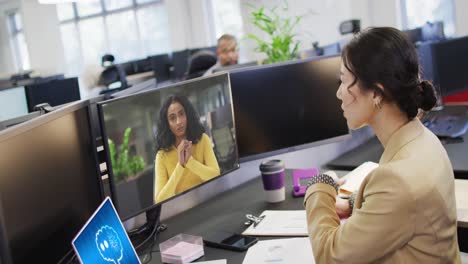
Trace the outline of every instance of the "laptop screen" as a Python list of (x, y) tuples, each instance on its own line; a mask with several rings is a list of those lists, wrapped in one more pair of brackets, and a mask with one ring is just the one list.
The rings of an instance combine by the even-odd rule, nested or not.
[(81, 263), (86, 264), (104, 264), (113, 263), (118, 264), (122, 263), (139, 264), (140, 262), (120, 219), (109, 197), (107, 197), (81, 230), (72, 242), (74, 248)]

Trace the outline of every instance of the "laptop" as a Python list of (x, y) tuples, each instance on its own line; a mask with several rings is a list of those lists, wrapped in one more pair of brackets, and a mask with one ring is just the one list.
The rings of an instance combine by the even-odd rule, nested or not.
[(86, 264), (107, 264), (111, 263), (120, 264), (141, 264), (135, 250), (133, 247), (129, 238), (110, 198), (106, 198), (73, 240), (72, 245), (81, 263)]

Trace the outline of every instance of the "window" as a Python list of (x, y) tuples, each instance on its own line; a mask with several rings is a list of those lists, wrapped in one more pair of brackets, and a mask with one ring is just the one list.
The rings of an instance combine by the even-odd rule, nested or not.
[(25, 70), (30, 69), (29, 55), (28, 53), (27, 46), (22, 26), (22, 21), (21, 16), (19, 12), (16, 11), (7, 15), (7, 22), (9, 30), (10, 42), (13, 52), (14, 61), (16, 70)]
[(80, 2), (57, 5), (58, 16), (61, 24), (61, 32), (67, 66), (67, 74), (74, 75), (80, 75), (83, 67), (89, 64), (100, 64), (102, 55), (109, 53), (114, 54), (117, 63), (168, 52), (170, 51), (170, 43), (167, 13), (162, 0), (89, 0)]
[(403, 25), (406, 29), (410, 29), (420, 27), (426, 23), (426, 22), (443, 21), (444, 25), (444, 32), (446, 36), (454, 36), (455, 32), (454, 9), (454, 5), (453, 0), (402, 0), (403, 18)]
[(215, 28), (216, 35), (216, 39), (225, 34), (230, 34), (235, 36), (239, 41), (243, 36), (243, 25), (241, 11), (241, 4), (240, 0), (211, 0), (212, 7), (213, 11), (213, 17)]

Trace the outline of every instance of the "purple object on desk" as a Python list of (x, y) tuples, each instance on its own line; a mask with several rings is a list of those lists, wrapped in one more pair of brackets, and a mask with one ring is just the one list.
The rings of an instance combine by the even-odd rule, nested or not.
[(296, 197), (304, 196), (307, 188), (305, 185), (301, 186), (301, 179), (304, 179), (311, 178), (316, 175), (319, 174), (319, 170), (315, 168), (310, 168), (312, 169), (297, 169), (293, 170), (292, 174), (293, 182), (293, 187), (292, 194), (295, 198)]

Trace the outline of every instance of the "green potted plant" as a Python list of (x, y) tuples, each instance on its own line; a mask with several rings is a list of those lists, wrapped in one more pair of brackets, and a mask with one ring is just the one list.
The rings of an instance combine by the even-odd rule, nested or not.
[(139, 156), (140, 155), (130, 156), (129, 151), (129, 140), (132, 129), (129, 127), (125, 130), (122, 144), (118, 148), (118, 152), (117, 152), (115, 144), (111, 139), (108, 139), (109, 148), (112, 167), (113, 172), (116, 182), (120, 182), (128, 179), (135, 175), (144, 170), (146, 164), (143, 157)]
[[(270, 9), (266, 9), (263, 7), (257, 8), (251, 4), (246, 4), (254, 10), (251, 13), (251, 23), (257, 28), (264, 32), (268, 35), (268, 40), (263, 40), (259, 37), (253, 34), (248, 34), (247, 38), (256, 41), (257, 45), (255, 50), (266, 54), (267, 56), (265, 63), (273, 63), (291, 60), (296, 58), (300, 41), (295, 39), (297, 35), (293, 32), (296, 27), (304, 16), (285, 17), (278, 13), (278, 6)], [(282, 6), (283, 11), (288, 11), (288, 6), (286, 2), (283, 8)]]

